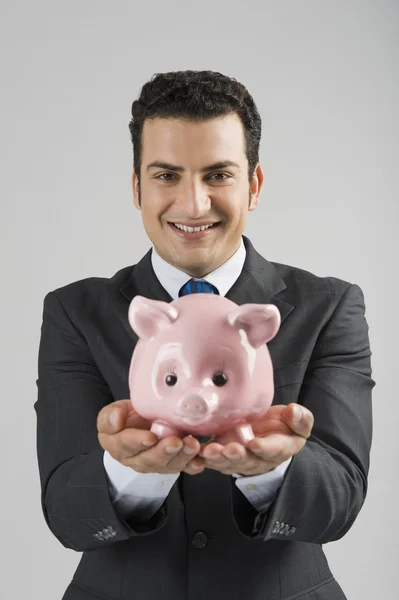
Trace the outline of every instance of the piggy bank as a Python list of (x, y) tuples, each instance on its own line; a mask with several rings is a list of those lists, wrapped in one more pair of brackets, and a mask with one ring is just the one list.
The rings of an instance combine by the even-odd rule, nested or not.
[(274, 394), (274, 382), (272, 361), (266, 344), (277, 334), (280, 326), (280, 314), (276, 306), (269, 304), (246, 304), (239, 306), (225, 297), (206, 293), (197, 293), (181, 297), (170, 303), (135, 296), (130, 305), (128, 313), (129, 323), (139, 338), (135, 347), (129, 368), (129, 388), (132, 405), (138, 414), (152, 422), (151, 430), (161, 439), (170, 435), (182, 437), (189, 434), (210, 437), (222, 444), (235, 441), (245, 444), (254, 437), (251, 423), (265, 415), (271, 405)]

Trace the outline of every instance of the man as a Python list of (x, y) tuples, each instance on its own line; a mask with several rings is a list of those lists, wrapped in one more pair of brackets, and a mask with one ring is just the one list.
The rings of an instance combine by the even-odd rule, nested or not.
[[(122, 268), (111, 279), (89, 278), (50, 292), (45, 299), (39, 359), (37, 414), (37, 441), (44, 516), (51, 531), (65, 547), (84, 553), (63, 600), (115, 599), (128, 600), (312, 599), (335, 600), (345, 598), (327, 563), (321, 544), (340, 539), (352, 526), (366, 498), (372, 429), (370, 348), (363, 295), (360, 287), (333, 277), (320, 277), (294, 267), (269, 262), (259, 255), (243, 233), (248, 213), (257, 208), (263, 177), (258, 158), (261, 121), (251, 96), (242, 84), (217, 72), (183, 72), (159, 74), (144, 86), (133, 106), (130, 127), (134, 151), (133, 199), (153, 247), (137, 265)], [(127, 373), (136, 338), (127, 320), (128, 307), (135, 294), (169, 302), (188, 290), (199, 291), (194, 282), (198, 279), (237, 303), (274, 303), (279, 309), (282, 321), (279, 333), (268, 345), (274, 366), (275, 394), (272, 408), (254, 428), (256, 436), (246, 447), (237, 443), (219, 444), (190, 436), (159, 439), (150, 431), (151, 423), (137, 416), (130, 404)]]

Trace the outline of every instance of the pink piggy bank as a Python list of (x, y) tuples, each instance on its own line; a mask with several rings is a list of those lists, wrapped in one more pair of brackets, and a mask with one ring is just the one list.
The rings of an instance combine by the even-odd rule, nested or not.
[(133, 353), (129, 371), (129, 388), (133, 408), (144, 418), (153, 421), (151, 429), (160, 439), (170, 435), (184, 436), (190, 434), (214, 437), (221, 445), (234, 440), (244, 444), (254, 437), (251, 423), (265, 415), (271, 405), (274, 394), (274, 382), (272, 361), (266, 344), (277, 334), (280, 326), (280, 314), (276, 306), (269, 304), (246, 304), (239, 306), (227, 298), (212, 294), (198, 293), (181, 297), (170, 303), (148, 299), (137, 295), (131, 302), (128, 313), (129, 323), (139, 338)]

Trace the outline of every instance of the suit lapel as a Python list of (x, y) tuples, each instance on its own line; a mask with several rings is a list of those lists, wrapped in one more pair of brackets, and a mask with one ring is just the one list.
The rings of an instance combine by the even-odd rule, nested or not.
[(156, 276), (152, 266), (151, 257), (152, 250), (150, 249), (140, 262), (133, 266), (131, 274), (128, 279), (119, 290), (121, 296), (113, 303), (113, 307), (124, 328), (135, 344), (139, 338), (132, 329), (128, 320), (128, 311), (129, 305), (134, 296), (139, 295), (151, 299), (169, 302), (173, 300), (172, 298), (163, 287)]
[(239, 305), (250, 303), (268, 304), (269, 303), (276, 305), (280, 312), (282, 324), (295, 307), (291, 304), (275, 296), (288, 288), (274, 265), (262, 257), (254, 248), (249, 239), (243, 236), (243, 239), (246, 250), (246, 259), (240, 276), (226, 295), (226, 297)]
[(152, 250), (149, 250), (139, 263), (133, 267), (131, 275), (125, 284), (120, 289), (121, 294), (130, 302), (135, 295), (141, 295), (147, 298), (169, 302), (173, 301), (171, 297), (162, 286), (156, 276), (152, 266), (151, 256)]
[[(275, 296), (288, 288), (274, 265), (265, 259), (256, 251), (248, 238), (243, 236), (244, 243), (246, 250), (246, 259), (241, 274), (225, 296), (240, 306), (246, 303), (275, 304), (280, 312), (282, 324), (295, 307), (291, 304)], [(113, 304), (114, 309), (130, 337), (136, 342), (138, 338), (132, 329), (128, 321), (128, 309), (131, 301), (135, 295), (141, 295), (148, 298), (168, 302), (172, 301), (171, 297), (162, 286), (156, 276), (152, 266), (151, 257), (152, 250), (149, 250), (139, 263), (133, 267), (130, 277), (119, 290), (122, 297)]]

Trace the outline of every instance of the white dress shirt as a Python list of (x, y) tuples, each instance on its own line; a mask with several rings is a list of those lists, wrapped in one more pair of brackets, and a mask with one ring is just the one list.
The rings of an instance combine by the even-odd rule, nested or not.
[[(162, 505), (180, 474), (139, 473), (130, 467), (124, 465), (112, 457), (108, 451), (104, 451), (103, 462), (110, 484), (110, 490), (111, 498), (118, 512), (122, 516), (134, 515), (139, 520), (145, 520), (151, 517)], [(265, 474), (246, 477), (235, 474), (236, 485), (258, 511), (266, 510), (273, 501), (282, 482), (286, 471), (292, 459), (290, 458), (275, 469)], [(233, 256), (218, 268), (204, 277), (208, 282), (217, 287), (220, 295), (224, 297), (238, 278), (242, 270), (246, 255), (245, 247), (241, 237), (241, 244)], [(171, 265), (161, 258), (153, 247), (151, 258), (154, 271), (161, 284), (173, 299), (177, 299), (179, 290), (191, 277), (184, 272)]]

